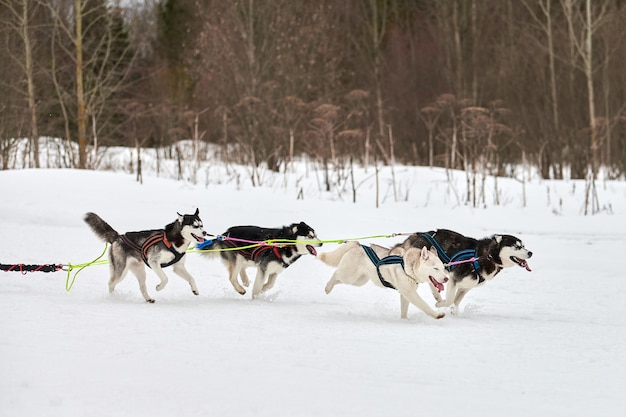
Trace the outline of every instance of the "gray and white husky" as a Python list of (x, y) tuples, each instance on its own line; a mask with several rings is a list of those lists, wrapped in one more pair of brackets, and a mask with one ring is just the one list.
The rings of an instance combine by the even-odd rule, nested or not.
[(378, 286), (396, 289), (400, 293), (401, 307), (401, 318), (407, 318), (408, 304), (411, 303), (433, 318), (440, 319), (446, 315), (442, 312), (433, 310), (417, 293), (418, 283), (428, 283), (443, 290), (443, 284), (448, 281), (444, 265), (434, 249), (429, 250), (425, 247), (421, 248), (396, 249), (392, 255), (389, 249), (378, 245), (364, 246), (354, 241), (343, 244), (333, 251), (319, 254), (318, 258), (326, 264), (337, 268), (328, 282), (325, 288), (327, 294), (331, 292), (336, 284), (341, 283), (358, 286), (362, 286), (370, 281)]
[(481, 239), (475, 239), (447, 229), (440, 229), (423, 233), (418, 232), (411, 235), (403, 242), (393, 247), (405, 250), (412, 247), (421, 247), (436, 248), (440, 258), (446, 263), (451, 279), (446, 288), (446, 299), (442, 300), (439, 292), (432, 288), (437, 307), (446, 307), (453, 306), (454, 311), (458, 310), (459, 305), (469, 290), (484, 284), (495, 277), (505, 267), (520, 266), (531, 272), (527, 259), (532, 258), (532, 252), (526, 249), (522, 241), (513, 235), (503, 234), (497, 234)]
[(186, 251), (191, 244), (205, 241), (206, 233), (203, 229), (203, 224), (199, 216), (199, 212), (197, 208), (194, 214), (178, 215), (177, 219), (162, 229), (128, 232), (121, 235), (97, 215), (93, 213), (87, 213), (84, 219), (97, 236), (112, 245), (109, 251), (110, 270), (109, 291), (113, 292), (117, 284), (123, 280), (129, 269), (137, 277), (142, 295), (148, 303), (156, 301), (150, 297), (146, 288), (146, 274), (144, 264), (153, 270), (160, 279), (160, 283), (156, 286), (157, 291), (164, 289), (168, 282), (168, 278), (162, 269), (171, 265), (174, 272), (190, 284), (193, 294), (198, 295), (198, 289), (194, 278), (187, 270), (184, 265)]
[[(315, 248), (322, 246), (314, 230), (303, 222), (277, 228), (268, 228), (256, 226), (232, 226), (216, 239), (209, 243), (198, 245), (199, 249), (207, 250), (204, 254), (211, 255), (218, 253), (228, 270), (230, 281), (236, 291), (243, 295), (247, 292), (243, 286), (249, 286), (249, 279), (246, 273), (246, 267), (257, 267), (257, 272), (253, 286), (252, 299), (274, 286), (277, 276), (302, 256), (308, 254), (317, 255)], [(271, 240), (278, 240), (277, 244), (264, 244), (252, 246), (256, 243), (263, 242)], [(241, 276), (242, 284), (238, 282), (238, 276)], [(286, 242), (280, 244), (281, 240)]]

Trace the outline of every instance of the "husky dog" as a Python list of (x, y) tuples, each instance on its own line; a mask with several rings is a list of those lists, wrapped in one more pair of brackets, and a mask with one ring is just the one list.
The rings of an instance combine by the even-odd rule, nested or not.
[(343, 283), (357, 286), (361, 286), (370, 281), (377, 285), (396, 289), (400, 293), (401, 307), (401, 318), (407, 318), (408, 303), (411, 303), (433, 318), (440, 319), (446, 315), (441, 312), (434, 311), (417, 293), (417, 286), (421, 283), (429, 283), (443, 291), (443, 283), (448, 281), (444, 265), (437, 255), (435, 249), (419, 248), (398, 249), (394, 252), (398, 255), (390, 254), (390, 249), (377, 245), (363, 246), (357, 242), (348, 242), (331, 252), (322, 253), (317, 257), (326, 264), (337, 268), (325, 288), (326, 294), (330, 293), (336, 284)]
[(498, 234), (478, 240), (447, 229), (440, 229), (423, 233), (416, 233), (411, 235), (402, 243), (395, 246), (404, 250), (413, 247), (422, 247), (435, 248), (442, 260), (446, 263), (451, 279), (447, 286), (446, 299), (442, 300), (438, 292), (433, 287), (433, 294), (437, 300), (436, 307), (452, 307), (458, 311), (459, 304), (470, 289), (482, 285), (496, 276), (505, 267), (520, 266), (531, 272), (531, 270), (526, 260), (532, 257), (532, 252), (526, 249), (522, 241), (515, 236), (504, 234)]
[(97, 236), (112, 245), (109, 252), (111, 277), (108, 284), (110, 293), (114, 291), (116, 285), (123, 280), (129, 269), (133, 272), (138, 280), (141, 292), (147, 302), (154, 303), (155, 300), (150, 297), (146, 288), (146, 276), (144, 264), (155, 271), (161, 282), (156, 286), (157, 291), (163, 290), (168, 282), (168, 278), (162, 268), (173, 266), (173, 271), (190, 284), (193, 294), (198, 295), (197, 285), (194, 279), (184, 266), (186, 250), (194, 242), (204, 242), (206, 234), (197, 208), (195, 213), (184, 215), (178, 214), (178, 218), (163, 229), (129, 232), (121, 235), (97, 215), (93, 213), (87, 213), (84, 219)]
[[(304, 222), (300, 222), (279, 228), (267, 228), (255, 226), (232, 226), (216, 239), (197, 246), (198, 248), (207, 250), (207, 254), (212, 255), (214, 251), (219, 253), (228, 270), (230, 282), (238, 293), (243, 295), (247, 292), (238, 281), (239, 275), (244, 286), (249, 286), (249, 279), (245, 270), (249, 267), (257, 267), (257, 272), (253, 287), (252, 298), (272, 288), (278, 275), (303, 255), (310, 254), (317, 256), (315, 248), (322, 245), (313, 229)], [(254, 245), (269, 240), (277, 240), (277, 243)]]

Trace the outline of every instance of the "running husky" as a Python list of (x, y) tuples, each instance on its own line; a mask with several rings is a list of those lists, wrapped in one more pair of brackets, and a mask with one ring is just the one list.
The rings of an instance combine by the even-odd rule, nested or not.
[(396, 255), (390, 254), (390, 249), (378, 245), (364, 246), (355, 241), (342, 244), (338, 249), (331, 252), (322, 253), (317, 257), (326, 264), (337, 268), (325, 288), (326, 294), (330, 293), (336, 284), (343, 283), (357, 286), (361, 286), (370, 281), (377, 285), (395, 289), (401, 294), (401, 318), (407, 318), (408, 303), (411, 303), (433, 318), (440, 319), (446, 315), (442, 312), (435, 311), (417, 294), (417, 286), (421, 283), (429, 283), (443, 291), (443, 283), (448, 281), (444, 266), (434, 249), (429, 250), (425, 247), (421, 248), (395, 249)]
[(154, 303), (155, 300), (150, 297), (146, 288), (146, 276), (144, 264), (153, 269), (160, 279), (160, 283), (156, 287), (157, 291), (163, 290), (169, 281), (162, 268), (173, 266), (173, 271), (190, 284), (193, 294), (199, 295), (195, 280), (185, 268), (184, 263), (187, 248), (194, 242), (204, 242), (206, 234), (197, 208), (195, 213), (184, 215), (178, 214), (178, 219), (161, 229), (132, 232), (128, 232), (121, 235), (97, 215), (93, 213), (87, 213), (84, 219), (97, 236), (112, 245), (109, 252), (111, 274), (108, 286), (110, 293), (114, 291), (116, 285), (123, 280), (129, 269), (134, 273), (138, 280), (141, 292), (147, 302)]
[(446, 299), (442, 300), (439, 292), (432, 288), (438, 307), (446, 307), (453, 306), (454, 311), (458, 311), (459, 304), (470, 289), (482, 285), (496, 276), (505, 267), (520, 266), (531, 272), (531, 270), (526, 260), (532, 257), (532, 252), (527, 250), (521, 240), (515, 236), (504, 234), (498, 234), (478, 240), (447, 229), (439, 229), (423, 233), (416, 233), (409, 236), (405, 241), (394, 248), (400, 248), (405, 250), (412, 247), (422, 247), (435, 248), (442, 260), (446, 263), (451, 279), (447, 286)]
[[(278, 275), (302, 256), (308, 254), (317, 255), (315, 248), (322, 246), (313, 229), (304, 222), (300, 222), (279, 228), (267, 228), (255, 226), (234, 226), (213, 240), (197, 246), (198, 248), (207, 250), (206, 254), (211, 255), (218, 252), (227, 268), (230, 282), (238, 293), (243, 295), (247, 292), (238, 281), (239, 275), (244, 286), (249, 286), (249, 279), (245, 270), (249, 267), (257, 267), (257, 272), (253, 287), (252, 298), (256, 298), (260, 294), (272, 288)], [(278, 240), (277, 243), (254, 245), (269, 240)], [(286, 243), (279, 243), (282, 239)]]

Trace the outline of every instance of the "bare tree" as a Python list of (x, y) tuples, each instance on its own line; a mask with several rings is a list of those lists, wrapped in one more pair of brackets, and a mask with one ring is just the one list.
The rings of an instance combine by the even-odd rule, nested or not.
[(36, 168), (40, 168), (39, 153), (39, 136), (37, 114), (37, 100), (35, 96), (34, 66), (33, 55), (34, 41), (31, 36), (32, 26), (31, 21), (37, 9), (40, 5), (39, 1), (25, 0), (14, 1), (10, 0), (0, 0), (0, 6), (5, 7), (8, 11), (11, 17), (7, 23), (18, 36), (22, 43), (23, 47), (22, 54), (12, 54), (13, 60), (22, 70), (26, 79), (28, 108), (30, 117), (29, 129), (30, 157), (30, 164)]
[(78, 156), (77, 167), (83, 169), (88, 167), (87, 150), (89, 120), (97, 124), (97, 129), (102, 130), (108, 127), (107, 121), (110, 116), (106, 111), (109, 107), (109, 100), (118, 92), (122, 90), (136, 57), (136, 52), (131, 46), (123, 25), (122, 11), (120, 7), (108, 8), (105, 0), (74, 0), (71, 5), (63, 1), (49, 3), (50, 10), (54, 17), (55, 25), (53, 33), (54, 44), (53, 48), (55, 65), (68, 60), (73, 67), (74, 91), (70, 91), (70, 85), (59, 78), (57, 71), (69, 71), (69, 66), (60, 66), (53, 74), (54, 83), (66, 121), (66, 133), (69, 141), (71, 137), (69, 129), (71, 113), (75, 109), (74, 120), (77, 128)]
[(599, 209), (595, 180), (597, 176), (599, 164), (598, 157), (598, 133), (595, 96), (594, 77), (597, 67), (594, 58), (593, 40), (596, 33), (607, 21), (608, 0), (596, 1), (593, 8), (591, 0), (561, 0), (562, 7), (568, 24), (571, 45), (574, 49), (576, 55), (580, 60), (581, 64), (576, 60), (572, 60), (571, 65), (581, 70), (585, 76), (587, 91), (587, 106), (588, 112), (591, 158), (588, 167), (584, 215), (588, 214), (588, 209), (591, 205), (591, 214), (596, 213)]

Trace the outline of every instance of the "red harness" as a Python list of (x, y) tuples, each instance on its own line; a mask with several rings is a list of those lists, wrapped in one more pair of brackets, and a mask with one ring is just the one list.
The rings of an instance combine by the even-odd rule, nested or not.
[[(269, 251), (272, 251), (277, 260), (281, 262), (283, 267), (286, 268), (290, 265), (284, 261), (281, 254), (280, 247), (276, 245), (269, 245), (263, 244), (250, 249), (241, 249), (237, 251), (245, 258), (249, 260), (255, 261), (261, 256)], [(223, 240), (226, 244), (233, 248), (240, 247), (235, 241), (227, 240)]]
[(159, 243), (163, 243), (166, 248), (174, 255), (174, 259), (168, 263), (160, 264), (162, 268), (170, 266), (179, 261), (185, 254), (178, 252), (167, 238), (165, 230), (164, 232), (150, 237), (140, 246), (131, 241), (125, 234), (120, 236), (123, 241), (141, 254), (142, 259), (147, 266), (150, 267), (147, 255), (149, 248)]

